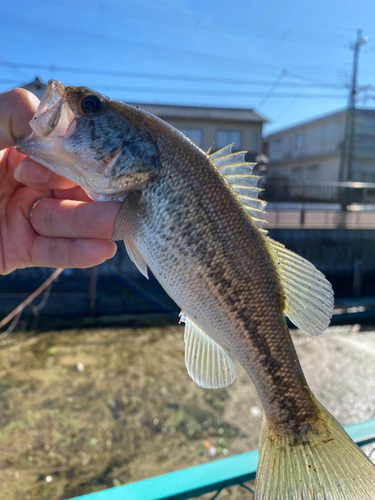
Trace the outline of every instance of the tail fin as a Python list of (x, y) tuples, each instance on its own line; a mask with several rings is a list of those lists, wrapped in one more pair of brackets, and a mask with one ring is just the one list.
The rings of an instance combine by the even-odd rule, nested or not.
[(255, 500), (375, 500), (375, 467), (357, 445), (352, 441), (341, 427), (327, 411), (320, 407), (319, 412), (321, 416), (316, 429), (307, 431), (300, 437), (288, 435), (279, 436), (271, 435), (268, 424), (264, 421), (260, 441), (260, 451), (256, 481)]

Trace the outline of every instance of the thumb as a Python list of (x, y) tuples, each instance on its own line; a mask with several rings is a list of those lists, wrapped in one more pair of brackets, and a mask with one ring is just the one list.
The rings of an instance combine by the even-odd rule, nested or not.
[(36, 96), (24, 89), (17, 88), (0, 94), (0, 150), (13, 146), (16, 139), (23, 136), (31, 133), (29, 122), (32, 118), (38, 105), (39, 101)]

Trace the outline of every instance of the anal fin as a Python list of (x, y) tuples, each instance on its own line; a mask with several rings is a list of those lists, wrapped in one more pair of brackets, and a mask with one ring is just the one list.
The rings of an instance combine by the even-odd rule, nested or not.
[(212, 389), (224, 387), (233, 382), (236, 376), (236, 366), (230, 351), (222, 347), (213, 340), (206, 334), (187, 316), (181, 314), (181, 321), (186, 321), (185, 332), (185, 362), (189, 375), (199, 387)]

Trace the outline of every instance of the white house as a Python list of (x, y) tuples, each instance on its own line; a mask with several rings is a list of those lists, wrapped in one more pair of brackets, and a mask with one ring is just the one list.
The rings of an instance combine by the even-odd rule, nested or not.
[[(351, 173), (349, 173), (349, 152), (350, 118), (347, 125), (346, 123), (349, 112), (344, 110), (328, 114), (267, 135), (269, 163), (268, 168), (268, 180), (272, 182), (283, 180), (293, 184), (308, 184), (312, 182), (322, 183), (352, 180), (362, 182), (375, 182), (375, 109), (356, 109), (354, 117), (353, 152), (352, 157)], [(343, 148), (345, 136), (347, 139), (346, 148)]]

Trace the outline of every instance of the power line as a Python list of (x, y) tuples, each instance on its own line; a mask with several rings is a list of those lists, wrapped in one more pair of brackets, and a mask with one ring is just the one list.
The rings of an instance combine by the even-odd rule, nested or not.
[[(127, 19), (135, 19), (139, 18), (143, 21), (148, 20), (154, 24), (155, 22), (169, 25), (180, 26), (192, 29), (217, 33), (224, 33), (228, 34), (228, 32), (217, 27), (217, 23), (224, 23), (225, 27), (230, 27), (239, 35), (245, 34), (249, 38), (263, 38), (292, 43), (318, 45), (323, 45), (327, 48), (327, 41), (318, 41), (315, 35), (346, 37), (348, 33), (326, 30), (309, 28), (278, 23), (272, 23), (248, 21), (244, 22), (243, 19), (227, 17), (225, 19), (217, 17), (211, 16), (203, 21), (198, 17), (193, 17), (190, 23), (188, 19), (182, 16), (177, 19), (169, 10), (149, 9), (141, 11), (143, 13), (126, 11)], [(291, 40), (286, 37), (280, 38), (280, 35), (274, 33), (275, 28), (287, 30), (298, 34), (298, 40)], [(87, 9), (87, 3), (83, 2), (70, 2), (65, 0), (64, 2), (60, 2), (59, 5), (72, 6), (83, 9)], [(110, 9), (114, 12), (123, 12), (120, 5), (107, 4), (105, 8)], [(314, 40), (306, 40), (306, 37), (301, 37), (300, 33), (306, 33), (314, 35)], [(264, 31), (260, 34), (254, 32), (254, 27), (260, 27)], [(343, 44), (334, 44), (330, 41), (328, 46), (342, 47)], [(272, 28), (272, 33), (268, 32), (263, 28)], [(45, 3), (49, 3), (49, 0), (39, 0), (39, 2)]]
[[(102, 75), (116, 77), (123, 77), (147, 79), (183, 81), (205, 83), (219, 83), (239, 85), (248, 85), (248, 84), (260, 86), (264, 85), (266, 86), (275, 84), (273, 81), (265, 80), (241, 79), (236, 78), (206, 77), (198, 76), (162, 74), (133, 72), (112, 70), (90, 69), (51, 65), (28, 63), (11, 63), (0, 60), (0, 66), (15, 68), (21, 68), (39, 70), (44, 70), (52, 72), (58, 71), (66, 73), (89, 75)], [(282, 87), (301, 88), (315, 88), (338, 89), (345, 89), (345, 85), (314, 82), (310, 83), (292, 82), (279, 82), (278, 86)]]
[[(217, 96), (223, 96), (242, 97), (246, 96), (251, 97), (264, 97), (264, 92), (212, 90), (202, 89), (187, 89), (173, 88), (169, 89), (165, 88), (145, 87), (132, 87), (101, 84), (95, 84), (96, 89), (106, 91), (120, 91), (124, 93), (146, 93), (153, 94), (188, 95)], [(277, 98), (313, 99), (345, 99), (347, 95), (333, 94), (309, 93), (299, 93), (295, 94), (291, 93), (274, 93), (268, 97)], [(19, 81), (7, 79), (0, 79), (0, 83), (19, 85)]]
[[(105, 85), (97, 85), (97, 88), (100, 88), (104, 90), (108, 90), (130, 92), (139, 92), (171, 94), (196, 95), (200, 95), (231, 96), (241, 96), (264, 97), (264, 92), (229, 91), (211, 90), (180, 89), (172, 88), (174, 89), (161, 89), (119, 86)], [(345, 93), (341, 95), (337, 94), (319, 94), (303, 93), (299, 94), (285, 93), (274, 93), (269, 97), (282, 98), (292, 98), (290, 97), (312, 99), (316, 98), (345, 99), (346, 97)]]
[(263, 97), (259, 103), (257, 107), (259, 108), (267, 102), (270, 97), (274, 94), (274, 90), (281, 84), (281, 79), (285, 76), (287, 72), (283, 69), (280, 73), (276, 80), (273, 82), (270, 88), (266, 94)]
[[(162, 57), (169, 60), (197, 64), (202, 64), (206, 67), (218, 67), (223, 68), (224, 63), (226, 69), (234, 68), (243, 70), (244, 67), (248, 67), (249, 61), (231, 57), (227, 57), (192, 51), (160, 46), (159, 45), (133, 41), (128, 39), (110, 36), (96, 32), (92, 33), (52, 23), (48, 21), (43, 22), (25, 17), (20, 15), (14, 16), (5, 12), (1, 12), (1, 19), (10, 19), (11, 23), (7, 23), (7, 28), (18, 32), (24, 27), (33, 29), (31, 34), (36, 36), (47, 37), (50, 41), (51, 33), (43, 31), (47, 28), (53, 31), (54, 42), (58, 39), (59, 33), (64, 33), (60, 40), (66, 43), (73, 43), (75, 46), (77, 39), (80, 44), (84, 38), (86, 44), (88, 39), (93, 43), (98, 44), (100, 49), (105, 49), (104, 44), (108, 44), (112, 52), (116, 52), (124, 55), (124, 47), (128, 54), (135, 55), (141, 53), (144, 57), (149, 58)], [(273, 68), (276, 66), (265, 63), (255, 62), (258, 66), (265, 68)]]

